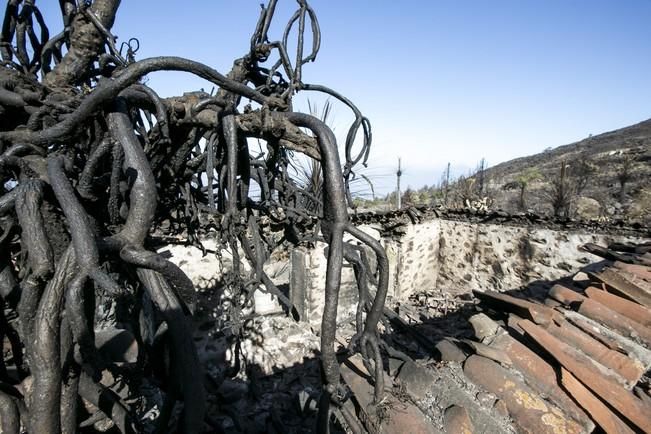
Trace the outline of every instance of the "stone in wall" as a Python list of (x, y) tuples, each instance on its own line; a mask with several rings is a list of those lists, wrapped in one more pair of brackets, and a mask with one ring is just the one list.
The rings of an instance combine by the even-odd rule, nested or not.
[[(172, 244), (158, 249), (158, 253), (165, 257), (183, 270), (193, 283), (196, 290), (207, 290), (215, 287), (221, 279), (223, 272), (222, 266), (230, 269), (232, 262), (231, 255), (227, 252), (221, 262), (212, 254), (203, 255), (202, 251), (198, 248), (193, 246), (177, 244)], [(202, 241), (205, 248), (214, 252), (217, 243), (212, 239), (206, 239)]]
[(578, 270), (597, 258), (578, 249), (580, 245), (590, 242), (605, 245), (615, 241), (626, 242), (640, 240), (634, 237), (558, 230), (553, 229), (485, 224), (472, 224), (450, 221), (441, 221), (441, 232), (438, 236), (440, 267), (436, 282), (438, 288), (454, 292), (466, 292), (473, 289), (502, 291), (521, 288), (535, 281), (553, 281)]
[[(359, 227), (379, 240), (385, 249), (389, 262), (389, 284), (388, 299), (405, 299), (415, 293), (431, 290), (438, 290), (453, 294), (465, 293), (474, 289), (503, 291), (520, 288), (536, 281), (554, 280), (578, 270), (597, 258), (578, 250), (578, 246), (589, 242), (604, 245), (614, 242), (638, 242), (642, 239), (634, 236), (612, 235), (554, 228), (492, 224), (431, 218), (420, 223), (405, 225), (400, 237), (381, 237), (377, 226), (365, 225)], [(290, 284), (290, 296), (316, 330), (320, 324), (325, 300), (324, 290), (327, 260), (325, 243), (318, 243), (314, 249), (294, 249), (301, 254), (290, 262), (286, 251), (272, 257), (264, 266), (265, 271), (277, 285)], [(213, 254), (203, 255), (199, 249), (189, 246), (172, 245), (159, 250), (188, 274), (198, 290), (207, 290), (217, 286), (223, 273), (232, 267), (232, 258), (227, 250), (223, 252), (221, 261)], [(342, 271), (338, 322), (346, 321), (354, 317), (358, 296), (352, 267), (345, 265)], [(296, 267), (295, 261), (302, 261), (303, 276), (296, 281), (296, 272), (290, 281), (291, 270)], [(215, 240), (208, 239), (203, 241), (206, 248), (215, 250)], [(242, 272), (251, 271), (246, 261), (241, 261)], [(369, 250), (369, 256), (375, 268), (374, 256)]]

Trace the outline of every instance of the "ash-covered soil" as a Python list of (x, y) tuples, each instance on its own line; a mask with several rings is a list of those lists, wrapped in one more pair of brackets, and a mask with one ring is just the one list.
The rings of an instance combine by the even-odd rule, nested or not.
[[(316, 425), (316, 408), (321, 384), (319, 360), (319, 331), (278, 311), (262, 315), (255, 314), (255, 305), (243, 313), (239, 324), (230, 324), (228, 310), (223, 307), (224, 296), (215, 296), (215, 291), (202, 290), (199, 294), (194, 337), (200, 356), (206, 380), (211, 424), (228, 433), (313, 433)], [(418, 409), (433, 432), (445, 432), (445, 411), (454, 402), (463, 402), (471, 413), (477, 432), (512, 432), (508, 418), (495, 410), (496, 397), (479, 389), (465, 378), (460, 362), (449, 359), (446, 343), (472, 337), (473, 331), (467, 319), (477, 312), (474, 299), (470, 294), (451, 296), (442, 290), (425, 290), (404, 301), (387, 303), (387, 307), (398, 315), (383, 322), (381, 337), (396, 352), (391, 356), (385, 354), (386, 392), (382, 417), (384, 423), (411, 408)], [(351, 356), (346, 347), (354, 333), (353, 320), (341, 323), (338, 330), (339, 358), (343, 362)], [(413, 389), (419, 383), (435, 385), (425, 393)], [(341, 433), (348, 430), (342, 422), (339, 426)]]

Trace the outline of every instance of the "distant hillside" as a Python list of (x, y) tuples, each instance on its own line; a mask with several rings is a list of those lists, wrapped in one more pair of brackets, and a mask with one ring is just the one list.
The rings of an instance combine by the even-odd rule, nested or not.
[[(526, 184), (524, 198), (525, 208), (541, 213), (553, 212), (552, 197), (557, 194), (560, 183), (562, 164), (566, 164), (564, 181), (569, 189), (574, 191), (570, 198), (570, 214), (585, 218), (602, 217), (631, 219), (649, 223), (651, 219), (651, 119), (634, 125), (598, 135), (570, 144), (547, 150), (541, 153), (508, 161), (487, 169), (485, 173), (487, 192), (494, 200), (493, 208), (501, 208), (511, 212), (521, 210), (520, 197), (522, 181)], [(619, 180), (622, 176), (625, 181), (623, 190)]]
[[(548, 149), (541, 153), (508, 161), (475, 173), (452, 180), (447, 188), (444, 181), (416, 190), (408, 189), (402, 192), (402, 206), (419, 205), (441, 205), (447, 208), (495, 209), (501, 209), (509, 213), (530, 212), (583, 219), (626, 220), (630, 223), (638, 222), (651, 228), (651, 119), (631, 126), (593, 136), (571, 144)], [(394, 191), (384, 198), (371, 200), (357, 199), (359, 210), (393, 210), (397, 202)]]

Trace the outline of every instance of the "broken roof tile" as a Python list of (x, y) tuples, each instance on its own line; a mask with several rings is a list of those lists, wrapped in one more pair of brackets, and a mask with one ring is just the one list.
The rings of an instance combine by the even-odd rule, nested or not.
[(480, 313), (470, 317), (468, 321), (469, 321), (473, 328), (474, 332), (476, 338), (481, 341), (486, 338), (494, 336), (497, 332), (499, 328), (498, 324), (484, 313)]
[(557, 375), (556, 370), (537, 354), (522, 343), (508, 334), (500, 334), (491, 342), (490, 346), (504, 351), (511, 359), (513, 368), (520, 372), (531, 387), (535, 389), (541, 394), (547, 396), (549, 400), (555, 404), (560, 408), (568, 415), (583, 425), (588, 433), (594, 428), (592, 423), (583, 410), (578, 406), (574, 402), (558, 384)]
[(645, 371), (651, 367), (651, 351), (638, 343), (626, 337), (621, 335), (600, 323), (589, 318), (577, 312), (566, 310), (562, 311), (566, 319), (579, 328), (609, 348), (627, 355), (629, 357), (640, 362), (645, 366)]
[(585, 291), (586, 295), (590, 298), (629, 318), (630, 319), (648, 327), (651, 327), (651, 309), (626, 299), (607, 292), (595, 287), (588, 287)]
[(573, 397), (588, 413), (599, 426), (603, 429), (606, 434), (632, 434), (635, 432), (630, 428), (615, 414), (598, 398), (566, 369), (561, 368), (561, 377), (563, 386)]
[(598, 273), (588, 273), (592, 278), (604, 284), (613, 292), (621, 296), (638, 303), (651, 308), (651, 294), (639, 287), (611, 269), (606, 269)]
[(474, 428), (469, 416), (468, 411), (463, 407), (454, 405), (445, 410), (444, 417), (444, 430), (446, 434), (474, 434)]
[(603, 247), (593, 243), (588, 243), (579, 247), (580, 250), (584, 251), (608, 260), (613, 261), (618, 261), (626, 263), (640, 263), (640, 259), (637, 255), (629, 253), (622, 253), (612, 250)]
[(471, 355), (464, 364), (464, 373), (472, 381), (495, 395), (504, 402), (519, 431), (527, 433), (547, 434), (568, 433), (580, 433), (585, 431), (578, 423), (564, 415), (561, 410), (543, 400), (540, 396), (515, 375), (491, 360), (477, 355)]
[(642, 364), (620, 353), (609, 348), (589, 335), (567, 321), (563, 320), (549, 325), (546, 329), (550, 334), (575, 348), (579, 350), (600, 364), (612, 370), (623, 379), (628, 388), (632, 388), (639, 380), (644, 373), (644, 368)]
[(551, 335), (541, 327), (529, 321), (520, 321), (520, 326), (525, 330), (526, 334), (532, 338), (564, 367), (603, 400), (645, 432), (651, 432), (651, 408), (629, 391), (612, 380), (608, 379), (592, 365), (583, 361), (578, 358), (575, 350)]
[(503, 351), (497, 348), (483, 344), (484, 343), (475, 342), (468, 339), (463, 339), (463, 342), (470, 346), (475, 352), (477, 354), (495, 361), (501, 364), (507, 366), (511, 366), (512, 362), (509, 356)]
[(612, 267), (607, 269), (618, 275), (622, 278), (646, 292), (647, 294), (651, 294), (651, 282), (641, 277), (636, 274), (623, 269), (619, 269), (615, 267)]
[(585, 300), (585, 296), (584, 296), (573, 290), (561, 285), (557, 284), (551, 288), (549, 292), (549, 296), (555, 300), (566, 306), (570, 306), (574, 303), (579, 303)]
[(651, 329), (628, 318), (592, 299), (588, 298), (579, 305), (578, 312), (603, 324), (617, 331), (626, 336), (634, 339), (638, 339), (648, 347), (651, 348)]
[(651, 267), (645, 266), (646, 265), (630, 264), (624, 263), (619, 261), (615, 261), (613, 265), (617, 268), (628, 272), (636, 275), (639, 277), (648, 281), (651, 281)]
[(557, 314), (552, 308), (526, 300), (518, 298), (494, 291), (477, 291), (473, 290), (474, 295), (485, 303), (493, 307), (514, 313), (524, 318), (529, 319), (537, 323), (548, 323)]

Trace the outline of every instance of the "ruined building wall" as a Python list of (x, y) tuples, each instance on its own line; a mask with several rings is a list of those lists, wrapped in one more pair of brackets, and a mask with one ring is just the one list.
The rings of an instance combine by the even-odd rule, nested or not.
[[(468, 221), (428, 217), (419, 223), (403, 225), (399, 235), (386, 233), (386, 229), (379, 224), (366, 224), (360, 228), (378, 239), (386, 250), (390, 265), (389, 300), (403, 300), (420, 291), (435, 290), (451, 295), (469, 292), (473, 289), (506, 291), (523, 287), (537, 281), (551, 281), (567, 275), (599, 259), (577, 248), (586, 243), (606, 245), (612, 242), (638, 242), (644, 239), (642, 233), (614, 234), (591, 232), (584, 229), (567, 229), (546, 225), (491, 224)], [(289, 296), (302, 317), (308, 319), (311, 326), (318, 329), (323, 311), (326, 264), (326, 245), (318, 242), (314, 249), (298, 248), (276, 254), (265, 265), (265, 271), (277, 285), (289, 286)], [(198, 290), (207, 290), (219, 285), (223, 270), (230, 268), (232, 257), (223, 251), (221, 263), (211, 254), (204, 256), (197, 248), (184, 246), (167, 246), (160, 251), (189, 275)], [(352, 267), (345, 266), (342, 272), (339, 312), (340, 321), (352, 318), (356, 309), (357, 297)], [(256, 312), (262, 314), (281, 312), (281, 308), (272, 296), (256, 291)], [(206, 239), (202, 242), (209, 251), (216, 248), (214, 240)], [(248, 271), (248, 264), (242, 264), (243, 270)]]
[[(487, 224), (433, 218), (416, 224), (408, 225), (400, 237), (382, 237), (380, 226), (367, 225), (362, 228), (380, 241), (386, 250), (390, 265), (390, 281), (388, 297), (392, 299), (404, 299), (420, 291), (437, 289), (453, 295), (475, 289), (504, 291), (521, 288), (535, 281), (546, 281), (558, 279), (595, 261), (595, 257), (578, 249), (580, 245), (587, 243), (606, 245), (612, 242), (640, 241), (642, 237), (634, 235), (618, 235), (532, 226), (512, 226), (501, 224)], [(326, 259), (324, 245), (318, 245), (314, 250), (298, 249), (292, 251), (290, 289), (294, 300), (302, 303), (309, 322), (316, 326), (320, 321), (323, 308)], [(352, 268), (345, 268), (343, 273), (340, 300), (339, 321), (353, 317), (357, 299)]]

